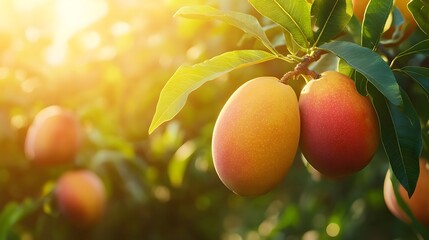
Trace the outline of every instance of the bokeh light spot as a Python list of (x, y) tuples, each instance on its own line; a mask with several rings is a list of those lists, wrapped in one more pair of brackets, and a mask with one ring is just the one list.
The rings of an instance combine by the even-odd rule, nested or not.
[(334, 237), (338, 236), (338, 235), (340, 232), (340, 226), (336, 223), (329, 223), (327, 227), (326, 228), (326, 232), (330, 237)]

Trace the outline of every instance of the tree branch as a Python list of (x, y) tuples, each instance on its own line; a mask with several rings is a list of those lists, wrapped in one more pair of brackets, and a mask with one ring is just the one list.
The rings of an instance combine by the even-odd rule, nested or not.
[(317, 73), (313, 71), (308, 68), (310, 64), (314, 62), (319, 60), (322, 55), (328, 53), (325, 51), (321, 50), (317, 50), (311, 55), (305, 56), (303, 61), (301, 63), (297, 64), (293, 71), (287, 72), (280, 80), (281, 83), (287, 84), (289, 80), (294, 79), (300, 75), (306, 75), (310, 76), (315, 79), (320, 78), (320, 74)]

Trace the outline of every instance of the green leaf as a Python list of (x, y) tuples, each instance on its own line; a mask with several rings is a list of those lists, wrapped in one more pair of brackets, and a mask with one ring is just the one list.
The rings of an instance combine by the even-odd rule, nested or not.
[(365, 96), (368, 94), (367, 89), (367, 85), (368, 81), (367, 80), (361, 73), (354, 71), (353, 77), (354, 81), (355, 79), (357, 91), (362, 95)]
[(392, 34), (382, 35), (383, 37), (380, 41), (381, 44), (389, 46), (390, 45), (396, 45), (400, 43), (403, 39), (405, 32), (404, 32), (406, 24), (408, 24), (404, 18), (401, 12), (396, 5), (394, 8), (393, 6), (392, 17), (392, 22), (389, 29), (389, 32), (392, 31)]
[(268, 48), (271, 52), (275, 53), (276, 51), (266, 35), (266, 34), (262, 27), (258, 21), (255, 17), (251, 15), (238, 12), (228, 11), (222, 11), (209, 6), (188, 6), (180, 8), (176, 13), (175, 16), (179, 16), (188, 18), (199, 19), (214, 19), (223, 21), (238, 28), (262, 42), (263, 45)]
[(393, 0), (371, 0), (368, 5), (365, 14), (364, 20), (362, 26), (361, 41), (361, 45), (368, 48), (375, 50), (379, 44), (381, 36), (383, 32), (385, 25), (390, 13), (393, 6)]
[(168, 166), (168, 175), (172, 186), (176, 187), (180, 187), (182, 184), (186, 169), (188, 165), (191, 155), (195, 152), (197, 148), (195, 142), (193, 141), (189, 141), (185, 143), (175, 152), (175, 153), (170, 162)]
[(387, 100), (373, 85), (369, 84), (368, 89), (372, 97), (373, 103), (378, 116), (382, 143), (394, 174), (407, 191), (410, 197), (415, 189), (419, 173), (419, 159), (422, 149), (422, 141), (419, 118), (408, 96), (402, 90), (401, 92), (404, 103), (403, 109), (400, 109)]
[(276, 58), (276, 56), (266, 51), (254, 50), (240, 50), (236, 51), (227, 52), (201, 63), (191, 66), (181, 66), (168, 81), (160, 93), (160, 97), (157, 105), (155, 114), (149, 129), (149, 133), (151, 133), (159, 126), (163, 123), (173, 118), (184, 106), (188, 96), (192, 92), (208, 81), (212, 80), (226, 73), (239, 68), (265, 62)]
[(408, 5), (408, 7), (412, 14), (417, 24), (420, 28), (425, 34), (429, 35), (429, 3), (428, 1), (418, 0), (412, 0)]
[(315, 26), (317, 30), (315, 33), (315, 38), (316, 40), (314, 45), (316, 46), (329, 41), (333, 37), (340, 33), (347, 25), (351, 18), (353, 14), (352, 4), (351, 0), (316, 0), (313, 4), (311, 10), (312, 15), (315, 19)]
[(370, 82), (393, 104), (397, 106), (402, 105), (402, 100), (398, 84), (391, 70), (384, 60), (376, 53), (367, 48), (363, 47), (351, 42), (338, 41), (334, 41), (329, 43), (324, 44), (319, 48), (321, 49), (332, 52), (345, 61), (355, 70), (365, 76), (366, 79)]
[(20, 204), (13, 202), (8, 203), (2, 210), (0, 216), (0, 240), (7, 240), (11, 230), (14, 225), (18, 222), (26, 215), (33, 211), (34, 211), (39, 207), (40, 203), (28, 200)]
[(392, 62), (392, 63), (398, 59), (403, 57), (406, 56), (416, 54), (423, 54), (427, 56), (429, 55), (429, 39), (427, 39), (420, 42), (405, 50), (398, 54)]
[(290, 54), (297, 55), (298, 53), (301, 49), (299, 45), (293, 40), (293, 36), (289, 32), (285, 31), (283, 35), (285, 40), (286, 46)]
[(337, 67), (339, 72), (351, 78), (354, 73), (354, 69), (345, 61), (342, 59), (340, 59), (338, 63), (338, 67)]
[(264, 16), (279, 24), (291, 34), (298, 45), (303, 48), (308, 48), (313, 41), (313, 34), (311, 20), (311, 11), (310, 9), (311, 5), (305, 0), (295, 0), (291, 1), (275, 0), (268, 0), (264, 1), (256, 0), (248, 0), (258, 12)]
[(354, 16), (350, 19), (350, 20), (347, 26), (347, 30), (351, 35), (353, 38), (354, 42), (361, 42), (361, 30), (362, 28), (360, 20), (358, 20), (358, 18)]
[(400, 71), (406, 74), (419, 84), (426, 92), (429, 96), (429, 68), (412, 66), (408, 66), (401, 69), (400, 70)]

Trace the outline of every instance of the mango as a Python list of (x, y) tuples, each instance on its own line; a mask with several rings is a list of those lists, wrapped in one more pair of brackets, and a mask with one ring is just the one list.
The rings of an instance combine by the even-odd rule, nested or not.
[[(422, 224), (427, 227), (429, 227), (429, 170), (426, 159), (421, 158), (419, 162), (420, 169), (419, 172), (419, 176), (415, 190), (411, 198), (408, 197), (408, 194), (402, 185), (399, 186), (399, 192), (401, 197), (410, 209), (415, 218)], [(390, 170), (388, 170), (385, 177), (383, 193), (386, 205), (392, 214), (404, 222), (409, 223), (412, 221), (410, 219), (401, 208), (396, 199), (394, 192), (393, 185), (390, 178), (391, 174)]]
[(361, 95), (357, 92), (354, 81), (339, 72), (329, 71), (321, 74), (321, 78), (310, 81), (302, 90), (299, 101), (299, 105), (301, 120), (300, 147), (303, 154), (309, 163), (318, 171), (322, 174), (332, 178), (342, 177), (357, 172), (366, 166), (371, 160), (377, 149), (379, 141), (379, 128), (376, 114), (369, 98)]
[(292, 164), (298, 147), (300, 130), (300, 118), (296, 94), (290, 86), (280, 83), (276, 77), (260, 77), (249, 81), (238, 88), (228, 100), (222, 109), (215, 124), (212, 141), (212, 152), (215, 169), (222, 182), (235, 193), (242, 196), (255, 196), (265, 194), (276, 186), (285, 176)]
[(69, 163), (73, 161), (81, 147), (82, 129), (78, 120), (73, 113), (58, 106), (50, 106), (41, 110), (35, 117), (27, 132), (25, 143), (25, 153), (27, 158), (36, 164), (45, 165), (55, 165)]
[(97, 223), (100, 219), (105, 211), (106, 199), (105, 187), (102, 181), (94, 172), (87, 170), (72, 170), (64, 173), (59, 179), (56, 186), (55, 191), (56, 202), (57, 202), (60, 212), (70, 221), (80, 227), (90, 227)]

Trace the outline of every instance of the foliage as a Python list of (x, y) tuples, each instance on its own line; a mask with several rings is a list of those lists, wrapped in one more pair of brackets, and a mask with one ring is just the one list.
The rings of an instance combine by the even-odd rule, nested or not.
[[(35, 1), (29, 8), (17, 1), (6, 1), (0, 9), (2, 20), (0, 24), (0, 139), (2, 154), (0, 161), (0, 239), (274, 239), (336, 236), (343, 239), (371, 237), (375, 239), (415, 239), (413, 229), (392, 217), (385, 207), (381, 190), (385, 173), (390, 164), (398, 180), (411, 194), (417, 178), (419, 155), (427, 156), (429, 143), (428, 78), (427, 2), (414, 0), (409, 3), (419, 27), (408, 40), (395, 47), (383, 46), (381, 21), (366, 21), (361, 25), (352, 15), (350, 0), (241, 1), (211, 0), (127, 1), (99, 0), (96, 7), (65, 5), (65, 12), (72, 15), (74, 21), (65, 21), (71, 15), (55, 20), (52, 1)], [(214, 122), (224, 102), (236, 88), (248, 79), (264, 75), (281, 77), (310, 55), (321, 49), (330, 52), (312, 67), (317, 68), (325, 58), (334, 57), (330, 68), (340, 67), (356, 80), (361, 93), (369, 93), (378, 112), (382, 130), (383, 146), (366, 169), (340, 182), (334, 182), (311, 175), (298, 154), (291, 172), (276, 190), (259, 198), (241, 198), (228, 191), (216, 176), (211, 160), (211, 138)], [(85, 129), (84, 147), (72, 164), (48, 168), (32, 165), (24, 155), (24, 139), (31, 121), (40, 109), (55, 104), (72, 110), (77, 114)], [(76, 168), (90, 168), (103, 179), (108, 191), (107, 215), (92, 229), (78, 229), (61, 216), (52, 194), (57, 179), (64, 171)], [(390, 10), (386, 0), (371, 0), (372, 8)], [(294, 87), (301, 86), (302, 77), (289, 81)], [(385, 12), (367, 11), (381, 19), (386, 17)], [(85, 23), (80, 14), (87, 11), (91, 17)]]

